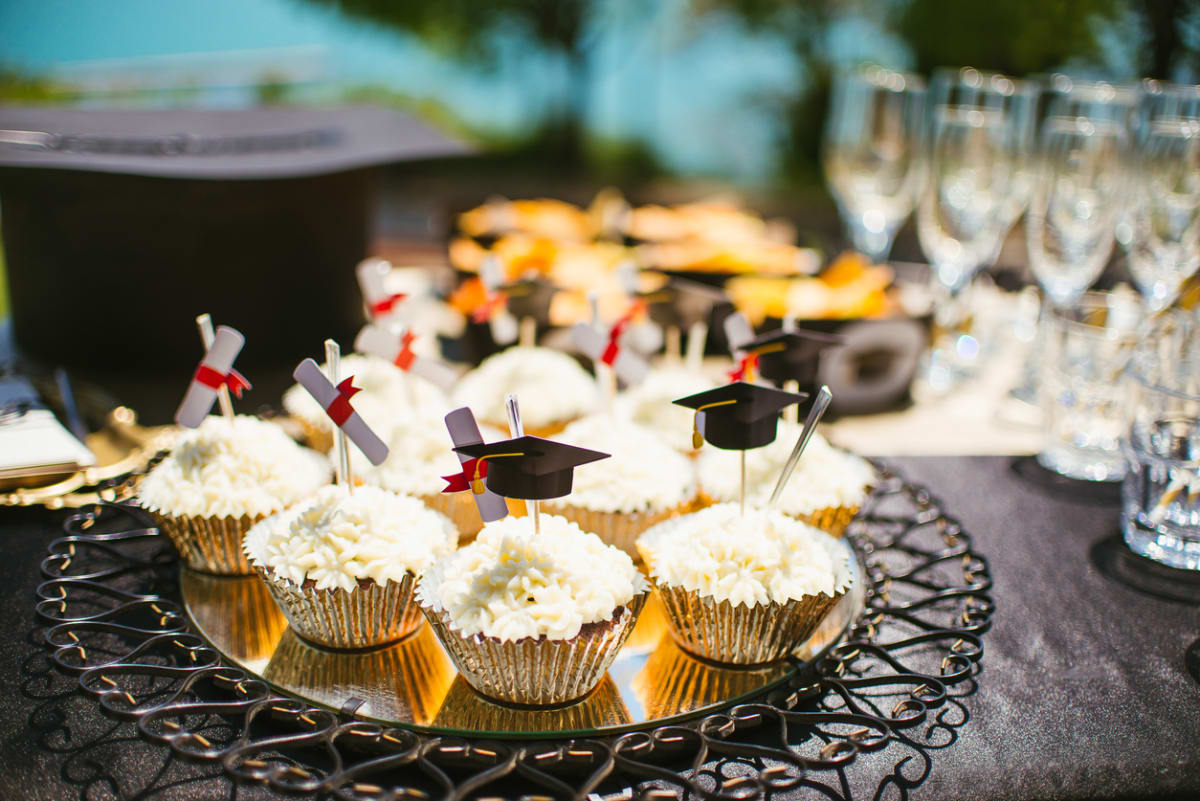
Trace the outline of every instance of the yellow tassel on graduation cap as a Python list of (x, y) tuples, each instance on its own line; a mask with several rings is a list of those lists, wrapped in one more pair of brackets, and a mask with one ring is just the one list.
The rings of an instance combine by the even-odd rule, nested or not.
[(524, 456), (524, 452), (514, 452), (510, 453), (490, 454), (479, 457), (474, 461), (473, 473), (470, 484), (473, 494), (477, 495), (482, 494), (485, 490), (485, 484), (483, 480), (480, 476), (480, 466), (485, 460), (498, 458), (518, 456)]
[(701, 448), (704, 442), (704, 438), (699, 429), (698, 422), (699, 414), (703, 411), (710, 408), (723, 406), (737, 403), (737, 400), (731, 399), (702, 405), (695, 410), (693, 420), (692, 447), (695, 449)]

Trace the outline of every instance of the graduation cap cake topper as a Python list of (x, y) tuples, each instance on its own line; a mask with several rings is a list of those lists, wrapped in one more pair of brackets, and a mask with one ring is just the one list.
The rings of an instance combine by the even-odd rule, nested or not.
[(780, 412), (788, 405), (802, 401), (809, 396), (805, 393), (792, 393), (765, 386), (739, 381), (675, 400), (674, 404), (695, 410), (693, 441), (694, 447), (700, 447), (704, 440), (718, 448), (743, 451), (768, 445), (775, 440)]
[(489, 443), (459, 446), (453, 449), (458, 453), (472, 458), (469, 481), (473, 492), (481, 492), (484, 488), (500, 496), (530, 500), (541, 500), (565, 496), (572, 491), (573, 468), (610, 457), (606, 454), (530, 435)]
[(816, 381), (819, 357), (822, 350), (842, 343), (843, 339), (836, 335), (800, 329), (780, 329), (756, 336), (742, 346), (749, 352), (757, 356), (757, 369), (763, 378), (777, 384), (792, 380), (797, 381), (802, 388), (812, 386)]

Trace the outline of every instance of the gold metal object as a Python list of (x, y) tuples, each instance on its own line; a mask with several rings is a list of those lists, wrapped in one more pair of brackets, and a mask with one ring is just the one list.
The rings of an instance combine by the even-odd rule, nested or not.
[(242, 550), (242, 537), (254, 525), (264, 519), (265, 515), (232, 517), (192, 515), (173, 515), (142, 501), (142, 506), (153, 518), (158, 528), (166, 534), (181, 556), (187, 566), (194, 570), (221, 575), (251, 575), (254, 571)]
[[(0, 481), (0, 506), (25, 506), (42, 505), (51, 509), (79, 507), (103, 501), (124, 501), (134, 494), (136, 483), (133, 476), (144, 468), (157, 452), (170, 446), (179, 432), (176, 426), (143, 427), (138, 424), (135, 411), (121, 405), (109, 412), (104, 428), (87, 436), (84, 443), (96, 456), (97, 464), (77, 471), (47, 475), (10, 475)], [(111, 488), (99, 488), (100, 484), (123, 477), (130, 476), (129, 480)]]

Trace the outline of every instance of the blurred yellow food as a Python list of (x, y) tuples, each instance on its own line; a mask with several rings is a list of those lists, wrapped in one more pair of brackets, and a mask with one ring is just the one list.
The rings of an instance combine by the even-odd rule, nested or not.
[(593, 223), (588, 213), (574, 204), (559, 200), (546, 198), (510, 201), (503, 198), (495, 198), (458, 216), (458, 229), (470, 237), (475, 237), (516, 232), (559, 241), (582, 241), (592, 238), (595, 234)]
[(743, 276), (732, 278), (725, 287), (735, 307), (746, 315), (752, 324), (758, 325), (767, 317), (781, 318), (790, 315), (798, 319), (837, 319), (886, 316), (897, 312), (898, 304), (887, 292), (894, 279), (894, 273), (888, 265), (871, 265), (867, 259), (856, 253), (844, 253), (836, 259), (819, 276), (794, 278)]

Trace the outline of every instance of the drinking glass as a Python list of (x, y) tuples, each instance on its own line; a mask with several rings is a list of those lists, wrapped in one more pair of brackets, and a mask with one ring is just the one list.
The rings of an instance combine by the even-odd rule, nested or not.
[(1162, 117), (1147, 123), (1134, 159), (1132, 202), (1126, 216), (1127, 234), (1122, 238), (1128, 255), (1130, 274), (1151, 310), (1159, 310), (1171, 303), (1183, 281), (1200, 267), (1200, 118)]
[(917, 209), (917, 230), (920, 244), (944, 293), (937, 309), (938, 336), (929, 357), (928, 378), (932, 387), (944, 390), (972, 374), (980, 353), (977, 339), (965, 327), (966, 316), (961, 295), (977, 272), (991, 262), (1006, 231), (1002, 210), (1007, 199), (1013, 171), (1010, 118), (1000, 111), (967, 106), (940, 106), (933, 111), (930, 127), (928, 178)]
[(1120, 445), (1126, 430), (1125, 393), (1118, 378), (1136, 343), (1144, 310), (1133, 292), (1123, 295), (1108, 293), (1086, 293), (1067, 306), (1049, 307), (1044, 310), (1039, 383), (1043, 420), (1043, 444), (1036, 460), (1048, 469), (1071, 478), (1100, 481), (1119, 481), (1126, 471), (1126, 460)]
[(1139, 347), (1125, 372), (1129, 425), (1124, 445), (1129, 467), (1122, 488), (1122, 529), (1125, 542), (1136, 553), (1177, 568), (1200, 570), (1200, 351), (1200, 334), (1196, 318), (1176, 313), (1177, 330), (1173, 336), (1158, 336)]
[(841, 76), (834, 84), (831, 108), (823, 142), (823, 163), (827, 179), (854, 246), (877, 264), (887, 259), (897, 230), (912, 211), (921, 181), (920, 140), (926, 88), (919, 77), (873, 67), (860, 72)]
[[(988, 73), (971, 67), (935, 69), (930, 85), (928, 105), (932, 111), (943, 107), (970, 108), (1002, 114), (1006, 123), (1005, 144), (1011, 171), (1007, 190), (998, 209), (998, 225), (1006, 234), (1027, 207), (1033, 186), (1033, 155), (1036, 136), (1036, 113), (1039, 88), (1035, 82), (1018, 80), (999, 73)], [(1003, 234), (996, 242), (997, 252), (987, 260), (988, 264), (994, 262), (1004, 238)], [(936, 117), (933, 112), (929, 116), (929, 130), (933, 127)]]
[(1099, 277), (1111, 254), (1117, 217), (1124, 200), (1128, 139), (1124, 123), (1107, 118), (1075, 117), (1050, 117), (1045, 122), (1038, 142), (1036, 182), (1026, 217), (1026, 242), (1031, 269), (1049, 301), (1055, 306), (1067, 307)]

